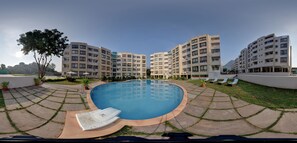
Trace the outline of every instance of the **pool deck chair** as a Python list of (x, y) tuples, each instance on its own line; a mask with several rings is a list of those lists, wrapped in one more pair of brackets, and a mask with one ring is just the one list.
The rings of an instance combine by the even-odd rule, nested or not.
[(219, 84), (223, 84), (227, 83), (228, 78), (224, 78), (224, 80), (220, 82), (217, 83)]
[(110, 107), (111, 108), (108, 108), (101, 110), (100, 109), (88, 112), (80, 113), (76, 114), (76, 118), (80, 126), (84, 131), (88, 130), (92, 130), (100, 128), (108, 125), (114, 122), (120, 118), (116, 115), (119, 115), (121, 111)]
[(238, 79), (234, 79), (234, 81), (232, 82), (228, 82), (228, 85), (233, 86), (233, 85), (237, 85), (238, 81)]
[(215, 83), (219, 80), (216, 78), (215, 79), (210, 81), (210, 83)]

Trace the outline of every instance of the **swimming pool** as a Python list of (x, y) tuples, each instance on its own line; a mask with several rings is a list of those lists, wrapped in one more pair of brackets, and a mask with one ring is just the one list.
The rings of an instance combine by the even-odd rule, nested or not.
[(114, 82), (97, 86), (91, 92), (91, 98), (94, 104), (100, 109), (111, 107), (121, 110), (119, 117), (123, 119), (135, 120), (139, 120), (148, 119), (164, 115), (170, 112), (176, 108), (181, 102), (183, 98), (184, 93), (182, 89), (176, 85), (170, 84), (166, 81), (152, 80), (132, 80), (125, 82)]

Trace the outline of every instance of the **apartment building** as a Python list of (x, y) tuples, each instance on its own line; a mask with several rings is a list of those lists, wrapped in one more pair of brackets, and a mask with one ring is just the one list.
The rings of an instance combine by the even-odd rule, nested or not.
[(242, 73), (250, 73), (269, 72), (273, 73), (278, 72), (291, 72), (292, 60), (292, 48), (290, 45), (290, 40), (288, 35), (276, 37), (275, 34), (269, 34), (269, 35), (261, 37), (251, 43), (245, 48), (242, 50), (239, 56), (239, 72)]
[(143, 54), (136, 54), (125, 52), (113, 52), (112, 54), (113, 70), (113, 74), (112, 72), (113, 77), (131, 77), (133, 76), (137, 78), (146, 78), (146, 56)]
[[(77, 42), (71, 42), (68, 46), (64, 51), (64, 52), (62, 60), (62, 75), (66, 76), (70, 74), (77, 77), (82, 77), (86, 76), (94, 78), (102, 78), (103, 76), (107, 76), (107, 77), (111, 76), (111, 54), (110, 50), (107, 49), (102, 47), (101, 48), (89, 45), (87, 43)], [(68, 73), (71, 72), (73, 73)]]
[(236, 58), (234, 64), (232, 68), (235, 72), (236, 73), (238, 73), (239, 67), (239, 58)]
[[(209, 73), (214, 72), (220, 73), (221, 66), (220, 45), (220, 37), (217, 35), (212, 36), (207, 34), (203, 35), (191, 38), (191, 39), (183, 44), (178, 45), (172, 49), (168, 53), (168, 67), (170, 75), (174, 77), (184, 77), (189, 78), (194, 77), (208, 77)], [(156, 63), (151, 64), (151, 68)], [(157, 54), (159, 53), (154, 53)]]
[(156, 78), (163, 78), (167, 79), (172, 74), (169, 71), (169, 53), (167, 52), (158, 52), (160, 53), (155, 53), (151, 55), (150, 56), (150, 65), (151, 73), (151, 77)]

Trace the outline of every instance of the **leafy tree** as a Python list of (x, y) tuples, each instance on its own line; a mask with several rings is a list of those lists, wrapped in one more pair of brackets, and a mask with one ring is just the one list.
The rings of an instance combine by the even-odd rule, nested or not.
[(68, 42), (67, 36), (62, 37), (64, 33), (61, 32), (56, 29), (52, 29), (52, 30), (45, 29), (44, 31), (38, 30), (36, 30), (30, 31), (20, 35), (20, 37), (17, 41), (18, 45), (22, 45), (24, 47), (20, 50), (26, 55), (30, 53), (31, 52), (33, 52), (33, 56), (37, 64), (38, 68), (38, 76), (41, 80), (45, 76), (47, 67), (49, 66), (52, 60), (52, 57), (55, 56), (59, 57), (63, 55), (63, 52), (65, 48), (69, 45), (65, 42)]
[(1, 68), (2, 70), (6, 69), (6, 65), (5, 64), (1, 64)]

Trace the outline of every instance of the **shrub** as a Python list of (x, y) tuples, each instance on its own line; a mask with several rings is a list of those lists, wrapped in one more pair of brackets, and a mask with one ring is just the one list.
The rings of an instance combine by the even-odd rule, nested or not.
[(108, 80), (107, 79), (106, 75), (105, 77), (104, 75), (101, 80), (104, 81)]
[(8, 90), (8, 88), (9, 82), (5, 81), (1, 83), (3, 91), (4, 90)]
[(38, 78), (34, 78), (34, 82), (37, 87), (39, 85), (43, 82)]
[(67, 77), (67, 79), (66, 77), (67, 81), (71, 82), (75, 82), (77, 80), (75, 78), (71, 77)]
[(85, 87), (88, 87), (90, 82), (90, 80), (88, 79), (84, 79), (83, 78), (82, 83)]

